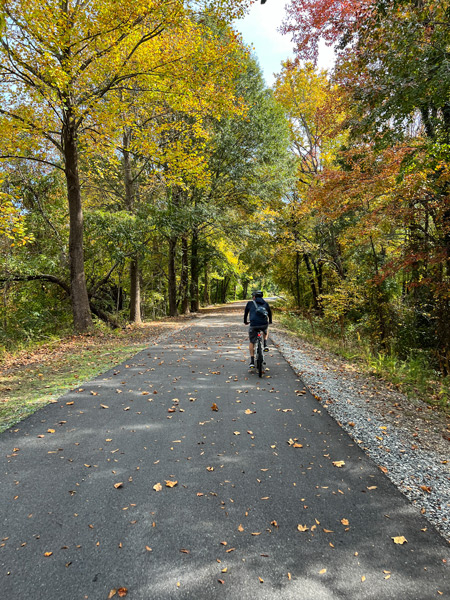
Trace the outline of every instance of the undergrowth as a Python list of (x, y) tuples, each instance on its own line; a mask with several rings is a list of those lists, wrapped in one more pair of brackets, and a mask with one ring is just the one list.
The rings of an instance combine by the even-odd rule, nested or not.
[(279, 324), (311, 343), (355, 363), (365, 372), (381, 378), (391, 383), (411, 397), (417, 397), (431, 405), (438, 407), (446, 412), (450, 410), (450, 376), (443, 377), (432, 367), (430, 358), (425, 352), (415, 351), (406, 360), (402, 360), (392, 352), (384, 353), (376, 350), (357, 333), (348, 333), (344, 336), (332, 336), (327, 328), (318, 321), (313, 322), (301, 316), (286, 312), (279, 311), (277, 317)]

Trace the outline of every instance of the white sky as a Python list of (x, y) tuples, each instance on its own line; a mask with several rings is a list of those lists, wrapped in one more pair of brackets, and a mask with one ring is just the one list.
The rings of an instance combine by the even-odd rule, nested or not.
[[(264, 74), (267, 85), (271, 86), (274, 81), (273, 74), (281, 71), (281, 61), (293, 55), (293, 46), (288, 35), (282, 35), (277, 30), (281, 25), (284, 15), (284, 8), (287, 3), (287, 0), (269, 0), (262, 6), (258, 0), (250, 9), (249, 13), (245, 18), (234, 22), (235, 28), (242, 33), (245, 43), (253, 47)], [(333, 50), (323, 46), (319, 56), (319, 68), (330, 68), (333, 63)]]

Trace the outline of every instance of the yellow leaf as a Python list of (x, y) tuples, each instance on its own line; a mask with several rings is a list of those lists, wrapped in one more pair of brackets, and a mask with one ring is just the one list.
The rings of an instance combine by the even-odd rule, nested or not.
[(223, 573), (227, 573), (228, 569), (226, 568), (225, 568), (220, 571)]
[(264, 580), (260, 577), (258, 577), (260, 583), (264, 583)]
[(240, 432), (238, 431), (233, 432), (234, 434), (234, 435), (238, 436), (236, 435), (240, 435)]
[(53, 429), (48, 429), (47, 432), (50, 433), (55, 433), (55, 430)]
[(145, 547), (148, 552), (152, 552), (152, 547), (151, 549), (148, 545)]
[(241, 523), (238, 527), (238, 531), (243, 532), (244, 530), (244, 528)]
[(175, 487), (178, 483), (178, 481), (165, 480), (166, 486), (167, 487), (171, 488)]
[(100, 404), (101, 408), (105, 409), (109, 409), (109, 406), (107, 405), (101, 404), (101, 406)]
[(48, 557), (52, 555), (54, 553), (52, 552), (45, 552), (44, 555), (46, 557)]
[(320, 569), (319, 574), (325, 574), (326, 573), (326, 569), (325, 568), (321, 570)]
[(407, 543), (407, 539), (403, 536), (397, 536), (392, 538), (395, 544), (403, 545), (403, 544)]
[(363, 583), (366, 579), (367, 578), (363, 575), (361, 578), (361, 580)]
[(342, 520), (341, 518), (341, 524), (345, 525), (343, 526), (347, 526), (349, 525), (349, 521), (347, 519), (343, 518)]
[(122, 487), (123, 487), (123, 482), (119, 482), (114, 484), (114, 488), (118, 489)]
[(153, 489), (158, 492), (162, 490), (162, 486), (161, 483), (158, 483), (153, 486)]
[(345, 462), (343, 461), (334, 461), (331, 463), (335, 466), (339, 468), (344, 466), (345, 464)]
[(110, 600), (116, 595), (117, 591), (116, 589), (112, 589), (109, 594), (108, 596), (108, 600)]
[(245, 412), (245, 414), (250, 415), (248, 414), (253, 414), (253, 411), (249, 409), (246, 409)]
[(298, 531), (303, 532), (305, 532), (309, 530), (309, 529), (306, 525), (302, 525), (300, 523), (297, 527)]

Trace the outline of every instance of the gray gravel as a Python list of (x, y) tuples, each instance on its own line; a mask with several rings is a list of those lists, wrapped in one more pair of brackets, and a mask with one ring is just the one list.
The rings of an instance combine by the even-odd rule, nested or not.
[(448, 420), (419, 400), (412, 400), (378, 379), (361, 373), (355, 366), (286, 332), (271, 329), (271, 337), (286, 359), (308, 387), (330, 414), (386, 474), (395, 485), (446, 539), (450, 542), (450, 462), (448, 436)]

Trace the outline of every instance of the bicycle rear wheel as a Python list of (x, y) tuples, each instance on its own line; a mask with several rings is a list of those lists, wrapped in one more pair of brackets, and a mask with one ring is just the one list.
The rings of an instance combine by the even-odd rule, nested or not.
[(256, 364), (258, 374), (260, 378), (262, 377), (263, 369), (263, 353), (262, 348), (261, 341), (262, 340), (258, 339), (257, 351)]

